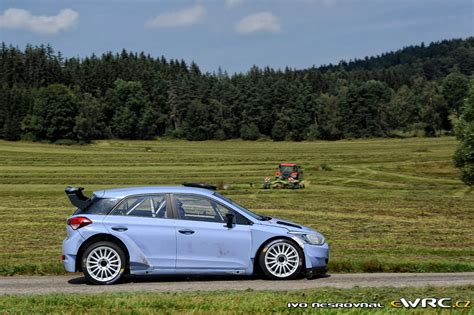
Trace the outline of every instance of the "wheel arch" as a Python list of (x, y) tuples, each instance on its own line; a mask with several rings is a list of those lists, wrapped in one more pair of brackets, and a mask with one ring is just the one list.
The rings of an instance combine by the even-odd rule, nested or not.
[(130, 268), (129, 264), (130, 260), (130, 255), (127, 246), (118, 238), (110, 234), (103, 233), (99, 233), (94, 235), (90, 237), (82, 243), (78, 251), (76, 258), (76, 271), (83, 272), (81, 264), (82, 257), (86, 249), (92, 244), (101, 241), (108, 241), (113, 243), (121, 247), (125, 254), (126, 258), (126, 273), (128, 273)]
[(305, 264), (305, 259), (303, 243), (291, 237), (287, 236), (276, 235), (271, 237), (265, 241), (260, 245), (258, 249), (255, 253), (254, 264), (254, 273), (262, 273), (261, 267), (260, 267), (259, 263), (259, 259), (258, 259), (260, 254), (265, 247), (267, 245), (273, 241), (284, 239), (282, 240), (287, 240), (295, 244), (300, 247), (303, 253), (302, 257), (303, 261), (303, 267)]

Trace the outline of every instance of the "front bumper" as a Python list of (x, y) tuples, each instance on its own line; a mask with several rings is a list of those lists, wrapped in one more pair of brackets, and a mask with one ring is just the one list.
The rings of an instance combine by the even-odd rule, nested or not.
[(316, 267), (307, 269), (305, 274), (306, 278), (310, 279), (317, 276), (322, 276), (326, 274), (328, 270), (328, 268), (326, 267)]
[(328, 269), (327, 267), (329, 259), (329, 247), (327, 243), (322, 245), (318, 245), (304, 244), (303, 248), (305, 256), (305, 264), (306, 274), (308, 278), (318, 275), (322, 275), (326, 273)]

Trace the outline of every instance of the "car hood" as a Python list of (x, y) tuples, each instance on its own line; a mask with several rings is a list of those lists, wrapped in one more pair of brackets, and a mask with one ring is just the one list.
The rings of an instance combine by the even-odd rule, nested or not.
[(289, 231), (294, 232), (304, 232), (308, 233), (321, 235), (320, 233), (314, 230), (300, 224), (295, 223), (291, 221), (286, 220), (277, 218), (272, 218), (271, 220), (265, 221), (259, 221), (259, 224), (264, 225), (276, 227), (285, 228)]

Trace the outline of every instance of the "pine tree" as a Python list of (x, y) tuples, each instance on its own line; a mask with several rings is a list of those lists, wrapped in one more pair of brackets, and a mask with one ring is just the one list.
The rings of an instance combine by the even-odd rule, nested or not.
[(345, 134), (351, 137), (385, 136), (388, 132), (388, 124), (387, 117), (388, 105), (391, 98), (391, 91), (385, 84), (379, 81), (371, 80), (361, 84), (357, 84), (350, 86), (347, 95), (344, 106)]
[(325, 94), (321, 94), (317, 101), (317, 118), (314, 127), (317, 131), (318, 138), (325, 140), (336, 140), (341, 139), (343, 135), (342, 130), (342, 118), (340, 115), (339, 105), (339, 101), (337, 97), (332, 95)]

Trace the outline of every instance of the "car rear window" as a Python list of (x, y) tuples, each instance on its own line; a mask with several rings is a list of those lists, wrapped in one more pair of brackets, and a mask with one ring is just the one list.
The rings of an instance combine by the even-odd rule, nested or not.
[(115, 199), (103, 198), (92, 197), (92, 203), (87, 207), (83, 209), (78, 209), (75, 214), (89, 214), (104, 215), (109, 213), (115, 206), (118, 203), (119, 199)]

